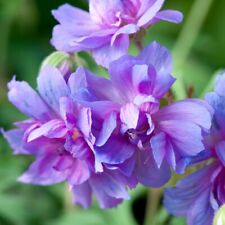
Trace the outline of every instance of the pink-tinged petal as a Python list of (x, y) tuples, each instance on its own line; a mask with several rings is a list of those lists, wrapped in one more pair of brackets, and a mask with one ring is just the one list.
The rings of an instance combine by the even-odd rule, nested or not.
[(194, 123), (198, 125), (204, 129), (209, 130), (211, 126), (211, 122), (212, 114), (209, 107), (210, 107), (205, 101), (196, 99), (188, 99), (180, 101), (179, 101), (170, 105), (165, 107), (155, 114), (157, 122), (158, 121), (174, 120), (173, 119), (182, 121), (188, 121)]
[(215, 147), (216, 152), (217, 156), (223, 165), (225, 166), (225, 141), (222, 141), (218, 143)]
[(164, 133), (160, 133), (152, 137), (150, 142), (153, 154), (154, 159), (158, 168), (162, 167), (161, 166), (167, 151), (167, 144), (166, 135)]
[(112, 134), (115, 129), (117, 125), (117, 114), (114, 112), (113, 112), (104, 120), (101, 131), (100, 132), (98, 138), (96, 142), (96, 145), (100, 147), (104, 145), (108, 140)]
[(145, 26), (146, 25), (154, 18), (157, 13), (161, 8), (163, 5), (165, 0), (156, 0), (146, 12), (142, 15), (138, 21), (137, 25), (141, 27), (141, 26)]
[(170, 179), (171, 175), (170, 169), (166, 161), (164, 160), (159, 169), (156, 164), (151, 151), (147, 149), (143, 149), (145, 150), (139, 150), (137, 154), (136, 170), (136, 174), (138, 181), (142, 184), (146, 186), (155, 187), (160, 187), (167, 183)]
[(40, 185), (50, 185), (54, 184), (59, 183), (65, 180), (67, 175), (67, 171), (61, 172), (56, 170), (54, 167), (60, 156), (51, 153), (48, 153), (42, 157), (38, 158), (29, 168), (23, 175), (18, 178), (18, 181), (25, 183)]
[(122, 12), (123, 10), (123, 5), (121, 0), (110, 0), (106, 1), (98, 0), (90, 0), (89, 5), (89, 12), (90, 10), (91, 19), (96, 23), (102, 25), (111, 25), (115, 24), (116, 25), (119, 21), (118, 22), (118, 17), (116, 17), (117, 12)]
[(91, 206), (92, 198), (92, 191), (90, 186), (88, 182), (86, 182), (84, 183), (76, 186), (75, 184), (72, 188), (73, 196), (73, 202), (76, 204), (78, 204), (85, 208), (89, 208)]
[(14, 129), (6, 132), (3, 130), (1, 130), (1, 134), (2, 133), (4, 137), (7, 141), (12, 149), (14, 154), (29, 154), (29, 152), (25, 149), (23, 148), (22, 143), (24, 135), (24, 132), (18, 129)]
[(181, 12), (173, 10), (165, 10), (158, 12), (155, 17), (156, 20), (162, 20), (178, 24), (179, 23), (181, 23), (183, 19), (183, 14)]
[(195, 124), (191, 122), (182, 121), (178, 120), (166, 120), (168, 121), (163, 121), (159, 122), (157, 129), (158, 129), (163, 132), (165, 132), (168, 136), (168, 138), (179, 153), (180, 154), (184, 156), (194, 156), (196, 155), (205, 149), (205, 148), (202, 142), (202, 131), (200, 127)]
[(137, 25), (133, 24), (130, 24), (126, 25), (117, 30), (112, 37), (111, 41), (111, 45), (113, 46), (117, 38), (122, 34), (129, 34), (127, 35), (133, 34), (139, 31), (139, 27)]
[(114, 164), (118, 164), (122, 163), (128, 159), (134, 154), (135, 148), (135, 147), (128, 142), (125, 138), (121, 137), (112, 136), (106, 143), (106, 144), (101, 147), (95, 147), (94, 152), (95, 150), (95, 156), (98, 161), (103, 163)]
[(82, 160), (74, 159), (73, 167), (70, 170), (70, 171), (69, 175), (67, 179), (70, 185), (79, 185), (83, 183), (89, 179), (90, 175), (90, 170), (88, 165), (86, 161)]
[(138, 125), (139, 115), (139, 110), (137, 106), (131, 103), (128, 103), (121, 108), (120, 113), (120, 117), (122, 124), (123, 127), (124, 125), (124, 129), (123, 131), (125, 132), (130, 129), (136, 129), (137, 125)]
[(50, 138), (63, 138), (67, 134), (67, 130), (63, 121), (55, 119), (56, 120), (51, 120), (48, 122), (42, 125), (38, 128), (34, 129), (29, 135), (27, 139), (27, 142), (30, 142), (43, 136)]
[(110, 45), (110, 43), (106, 43), (108, 44), (102, 46), (95, 49), (93, 49), (93, 56), (98, 64), (105, 67), (105, 68), (109, 68), (110, 63), (116, 60), (127, 53), (128, 52), (129, 44), (129, 36), (126, 34), (121, 34), (120, 36), (116, 38), (116, 39), (113, 43), (113, 45)]
[(37, 80), (39, 93), (40, 93), (42, 97), (48, 104), (50, 106), (57, 112), (59, 111), (59, 100), (61, 97), (65, 97), (69, 95), (69, 90), (63, 76), (58, 69), (48, 66), (46, 66), (41, 72), (39, 75)]
[(27, 83), (23, 81), (23, 82), (16, 81), (15, 78), (10, 82), (8, 84), (9, 91), (8, 94), (9, 101), (17, 107), (20, 111), (29, 116), (39, 120), (41, 121), (45, 121), (55, 115), (51, 112), (51, 111), (39, 96)]

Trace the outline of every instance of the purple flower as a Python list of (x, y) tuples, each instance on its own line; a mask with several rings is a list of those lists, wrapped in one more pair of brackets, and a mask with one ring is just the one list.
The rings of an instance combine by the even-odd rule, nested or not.
[(205, 139), (206, 153), (203, 157), (199, 157), (198, 162), (201, 160), (206, 164), (205, 159), (210, 159), (208, 165), (177, 183), (176, 187), (172, 188), (168, 188), (165, 192), (165, 205), (169, 212), (177, 216), (182, 216), (187, 217), (188, 225), (212, 225), (215, 212), (225, 203), (225, 188), (224, 184), (225, 176), (225, 125), (224, 121), (225, 113), (225, 74), (218, 76), (215, 85), (215, 92), (206, 94), (206, 101), (212, 106), (215, 112), (211, 132)]
[(114, 0), (89, 0), (89, 13), (80, 9), (73, 7), (68, 4), (66, 4), (53, 11), (53, 15), (60, 24), (56, 26), (53, 31), (53, 37), (51, 41), (52, 44), (57, 50), (64, 51), (71, 53), (81, 51), (92, 51), (94, 57), (98, 63), (106, 67), (108, 67), (110, 61), (112, 61), (127, 53), (129, 46), (129, 35), (133, 36), (143, 28), (146, 28), (156, 23), (161, 20), (170, 21), (168, 22), (178, 23), (182, 21), (182, 15), (180, 12), (172, 10), (164, 10), (160, 11), (161, 7), (163, 6), (164, 0)]
[(91, 198), (92, 192), (95, 194), (101, 207), (105, 208), (115, 206), (123, 200), (129, 198), (126, 187), (134, 187), (137, 181), (131, 177), (127, 177), (116, 170), (109, 170), (101, 163), (95, 160), (94, 152), (95, 138), (92, 132), (93, 125), (91, 112), (90, 108), (81, 106), (72, 100), (71, 94), (78, 83), (73, 83), (76, 79), (72, 73), (67, 83), (61, 73), (56, 68), (48, 67), (44, 68), (38, 78), (38, 94), (25, 82), (19, 82), (14, 79), (8, 84), (9, 90), (8, 96), (10, 101), (22, 112), (31, 118), (21, 122), (14, 123), (18, 127), (3, 134), (14, 150), (14, 154), (29, 154), (35, 156), (35, 161), (23, 175), (19, 179), (20, 182), (42, 185), (50, 185), (64, 181), (67, 181), (72, 190), (75, 194), (75, 202), (80, 204), (84, 207), (89, 207), (91, 203)]
[(167, 49), (154, 42), (143, 50), (138, 57), (134, 57), (126, 55), (111, 63), (109, 67), (109, 71), (110, 79), (102, 78), (94, 75), (82, 68), (77, 71), (80, 86), (72, 93), (73, 99), (81, 103), (83, 106), (91, 108), (93, 114), (103, 125), (96, 134), (96, 147), (94, 150), (96, 159), (111, 168), (117, 168), (127, 175), (134, 174), (140, 183), (150, 186), (157, 187), (164, 185), (170, 179), (170, 168), (179, 173), (183, 173), (191, 158), (205, 149), (202, 140), (205, 133), (209, 131), (211, 124), (211, 109), (207, 103), (203, 101), (194, 99), (189, 99), (172, 104), (161, 109), (160, 106), (160, 100), (168, 91), (175, 80), (171, 75), (172, 65), (171, 57)]

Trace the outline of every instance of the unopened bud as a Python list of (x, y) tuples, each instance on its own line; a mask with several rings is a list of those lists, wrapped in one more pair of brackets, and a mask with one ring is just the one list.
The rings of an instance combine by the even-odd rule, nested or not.
[(69, 75), (70, 74), (75, 71), (75, 66), (76, 64), (74, 59), (73, 56), (69, 55), (70, 54), (63, 52), (58, 51), (54, 52), (47, 57), (46, 58), (41, 65), (40, 71), (41, 70), (46, 66), (48, 65), (54, 67), (58, 68), (65, 77)]
[(225, 205), (223, 205), (218, 211), (215, 216), (214, 219), (213, 225), (225, 225)]

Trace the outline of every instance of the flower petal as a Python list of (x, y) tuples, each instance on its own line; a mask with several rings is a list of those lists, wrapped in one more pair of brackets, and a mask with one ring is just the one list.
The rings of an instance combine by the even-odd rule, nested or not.
[(67, 132), (64, 122), (63, 122), (60, 120), (54, 119), (56, 120), (51, 120), (48, 122), (44, 124), (38, 128), (34, 129), (29, 135), (27, 139), (27, 142), (30, 142), (43, 136), (50, 138), (61, 138), (65, 137), (65, 136)]
[(18, 178), (18, 181), (25, 183), (33, 184), (38, 185), (50, 185), (62, 182), (66, 179), (67, 173), (66, 171), (60, 172), (62, 171), (57, 171), (54, 167), (57, 161), (59, 156), (50, 152), (42, 157), (38, 158), (29, 168), (23, 175)]
[(94, 49), (93, 50), (93, 56), (98, 64), (105, 67), (105, 68), (109, 68), (110, 63), (115, 60), (116, 60), (127, 53), (128, 52), (129, 44), (129, 36), (126, 34), (120, 34), (113, 43), (111, 46), (110, 42), (104, 45), (101, 46), (103, 47), (97, 47)]
[(15, 78), (10, 82), (8, 84), (9, 91), (8, 94), (9, 101), (17, 107), (20, 111), (29, 116), (39, 120), (41, 121), (45, 121), (55, 115), (51, 112), (51, 111), (43, 101), (38, 95), (27, 83), (23, 81), (23, 82), (16, 81)]
[(75, 184), (72, 188), (73, 196), (73, 200), (75, 204), (78, 204), (85, 208), (89, 208), (91, 204), (92, 198), (92, 192), (90, 186), (88, 182), (86, 182), (84, 183), (76, 186)]
[(139, 26), (144, 26), (148, 24), (155, 16), (159, 10), (160, 10), (163, 5), (165, 0), (156, 0), (146, 11), (140, 18), (137, 24)]
[(48, 104), (50, 106), (57, 112), (59, 111), (59, 100), (61, 97), (65, 97), (69, 95), (69, 90), (63, 76), (58, 69), (48, 66), (46, 66), (41, 72), (37, 80), (38, 85), (38, 89), (42, 97)]
[(106, 143), (106, 144), (101, 147), (95, 147), (94, 152), (95, 150), (95, 155), (98, 161), (105, 163), (112, 164), (118, 164), (122, 163), (126, 160), (130, 158), (134, 153), (135, 149), (135, 147), (130, 144), (125, 138), (118, 136), (111, 136), (111, 137)]
[(112, 133), (115, 129), (117, 125), (117, 114), (113, 112), (104, 120), (103, 125), (97, 140), (96, 145), (100, 147), (104, 145), (108, 140), (110, 137)]
[(147, 149), (143, 149), (145, 150), (139, 150), (137, 154), (137, 158), (136, 173), (137, 178), (140, 183), (146, 186), (155, 187), (160, 187), (167, 183), (170, 179), (171, 175), (170, 169), (166, 161), (164, 160), (159, 169), (156, 164), (151, 151)]

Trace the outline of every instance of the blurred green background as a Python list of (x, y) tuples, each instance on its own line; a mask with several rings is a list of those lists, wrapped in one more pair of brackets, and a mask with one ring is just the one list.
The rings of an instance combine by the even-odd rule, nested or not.
[[(89, 210), (83, 210), (70, 204), (70, 198), (64, 184), (48, 187), (40, 187), (20, 184), (16, 182), (16, 178), (25, 170), (32, 159), (27, 157), (19, 156), (13, 156), (6, 142), (0, 136), (0, 225), (121, 225), (141, 225), (144, 220), (147, 193), (147, 189), (139, 187), (131, 193), (133, 198), (116, 209), (103, 211), (99, 209), (96, 204)], [(162, 22), (150, 29), (144, 41), (145, 45), (155, 39), (159, 41), (172, 50), (174, 57), (175, 69), (174, 74), (185, 82), (175, 89), (175, 94), (182, 98), (181, 92), (197, 97), (204, 95), (205, 90), (210, 90), (214, 73), (225, 67), (225, 0), (167, 0), (164, 8), (178, 9), (184, 13), (184, 22), (178, 25)], [(8, 82), (15, 73), (18, 79), (28, 81), (34, 88), (39, 67), (43, 59), (54, 50), (49, 43), (52, 29), (56, 22), (51, 15), (51, 10), (64, 3), (64, 0), (0, 0), (0, 99), (0, 127), (7, 129), (11, 128), (13, 122), (24, 118), (13, 106), (8, 103), (6, 94)], [(159, 203), (155, 223), (159, 225), (185, 225), (184, 219), (170, 217)], [(77, 0), (67, 0), (74, 5), (86, 9), (88, 8), (87, 1)], [(136, 52), (135, 48), (131, 48), (132, 53)]]

